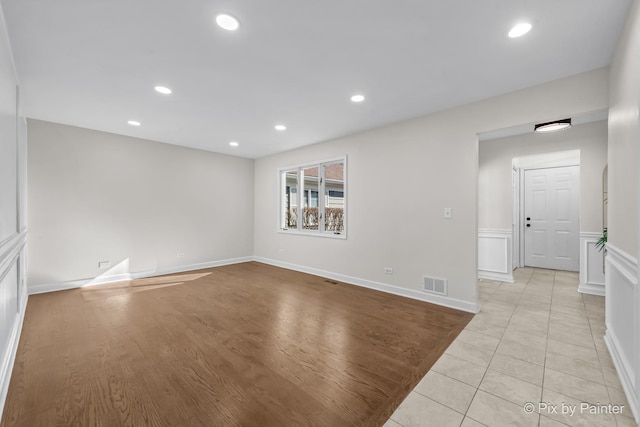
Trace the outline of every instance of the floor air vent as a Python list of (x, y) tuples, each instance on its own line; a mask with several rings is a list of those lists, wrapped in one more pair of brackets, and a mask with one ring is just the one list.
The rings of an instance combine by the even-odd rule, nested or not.
[(423, 290), (426, 292), (442, 295), (447, 295), (447, 280), (445, 279), (425, 276), (423, 278)]

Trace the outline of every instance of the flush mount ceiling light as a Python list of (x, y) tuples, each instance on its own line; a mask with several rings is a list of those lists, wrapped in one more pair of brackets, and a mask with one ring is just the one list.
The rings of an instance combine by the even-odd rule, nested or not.
[(167, 95), (172, 93), (172, 90), (166, 87), (162, 86), (155, 86), (154, 88), (156, 92)]
[(231, 15), (227, 14), (218, 14), (216, 17), (216, 21), (217, 25), (224, 29), (228, 31), (236, 31), (239, 27), (239, 23), (238, 19)]
[(567, 129), (572, 126), (570, 118), (565, 119), (551, 122), (538, 124), (534, 125), (534, 132), (539, 133), (546, 133), (559, 131)]
[(357, 103), (363, 102), (365, 99), (364, 95), (359, 94), (355, 94), (357, 95), (354, 95), (350, 98), (352, 102)]
[(288, 128), (284, 125), (280, 124), (277, 125), (276, 124), (274, 128), (279, 131), (284, 131)]
[(142, 124), (138, 121), (134, 120), (129, 120), (127, 123), (132, 126), (139, 126)]
[(239, 145), (239, 143), (234, 141), (230, 142), (229, 141), (229, 145), (233, 147), (238, 147)]
[(509, 38), (515, 38), (520, 37), (526, 34), (532, 29), (532, 25), (528, 23), (524, 22), (523, 23), (519, 23), (512, 27), (508, 34)]

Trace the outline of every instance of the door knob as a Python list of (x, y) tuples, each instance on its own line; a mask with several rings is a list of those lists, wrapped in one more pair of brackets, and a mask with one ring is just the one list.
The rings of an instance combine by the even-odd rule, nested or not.
[(531, 227), (531, 224), (526, 224), (526, 227)]
[(529, 217), (527, 217), (526, 220), (529, 221), (532, 219)]

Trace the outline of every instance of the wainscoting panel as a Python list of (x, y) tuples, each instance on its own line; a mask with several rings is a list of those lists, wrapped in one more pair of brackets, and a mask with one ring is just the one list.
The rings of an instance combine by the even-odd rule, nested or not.
[(512, 268), (512, 234), (511, 230), (505, 229), (479, 229), (478, 234), (478, 278), (514, 283)]
[(638, 264), (637, 259), (611, 244), (607, 244), (607, 249), (605, 277), (606, 303), (606, 325), (607, 329), (605, 339), (632, 410), (637, 421), (640, 420), (640, 292), (638, 284)]
[(22, 233), (16, 235), (0, 247), (0, 417), (4, 404), (8, 388), (23, 321), (27, 298), (24, 281), (24, 249), (26, 234)]
[(580, 232), (580, 282), (578, 291), (582, 293), (605, 296), (604, 253), (600, 251), (594, 245), (601, 236), (601, 233), (595, 232)]

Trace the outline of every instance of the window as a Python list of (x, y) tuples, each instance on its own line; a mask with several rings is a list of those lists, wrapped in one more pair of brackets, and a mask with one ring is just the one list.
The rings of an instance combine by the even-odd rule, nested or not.
[(279, 170), (280, 180), (280, 229), (285, 232), (346, 237), (346, 157), (343, 158), (286, 168)]

